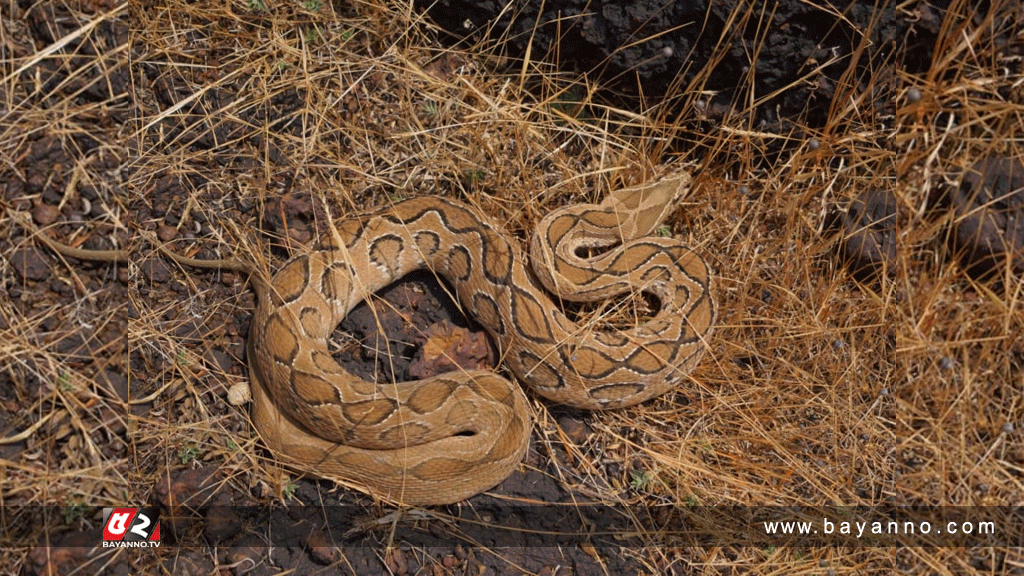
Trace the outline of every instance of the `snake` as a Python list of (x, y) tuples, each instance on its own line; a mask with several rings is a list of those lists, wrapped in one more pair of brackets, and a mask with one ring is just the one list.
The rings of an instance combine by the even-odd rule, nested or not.
[[(678, 240), (655, 232), (690, 185), (690, 175), (682, 171), (656, 181), (613, 191), (598, 204), (572, 204), (551, 211), (535, 226), (528, 259), (518, 241), (486, 214), (468, 203), (439, 196), (420, 196), (394, 202), (365, 214), (341, 218), (307, 248), (283, 264), (269, 280), (249, 276), (257, 296), (247, 344), (253, 426), (275, 458), (311, 475), (346, 482), (382, 499), (412, 505), (451, 504), (490, 489), (506, 479), (525, 457), (532, 427), (531, 409), (524, 389), (493, 370), (466, 369), (408, 382), (374, 384), (346, 371), (333, 359), (328, 342), (332, 332), (354, 307), (384, 287), (417, 270), (427, 270), (451, 286), (463, 311), (484, 328), (498, 348), (502, 366), (521, 384), (550, 401), (592, 411), (632, 406), (668, 392), (681, 382), (703, 357), (717, 317), (710, 267), (700, 255)], [(608, 329), (572, 319), (562, 310), (564, 302), (597, 302), (637, 292), (653, 298), (658, 309), (633, 326)], [(177, 261), (193, 266), (248, 269), (239, 262), (186, 259), (163, 250)], [(46, 238), (46, 243), (58, 251), (68, 247)], [(78, 250), (67, 255), (88, 258), (91, 251)], [(124, 259), (124, 254), (112, 251), (107, 260)]]

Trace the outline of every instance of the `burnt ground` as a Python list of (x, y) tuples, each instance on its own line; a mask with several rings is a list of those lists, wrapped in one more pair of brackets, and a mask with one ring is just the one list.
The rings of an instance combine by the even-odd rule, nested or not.
[(790, 134), (796, 127), (819, 128), (825, 125), (845, 74), (853, 73), (856, 82), (873, 84), (883, 106), (891, 106), (891, 85), (898, 73), (921, 74), (927, 71), (946, 16), (949, 1), (884, 2), (879, 4), (849, 1), (829, 2), (650, 1), (634, 2), (576, 0), (518, 3), (510, 9), (504, 3), (457, 0), (420, 0), (416, 2), (455, 40), (488, 38), (503, 43), (504, 52), (515, 59), (529, 52), (535, 60), (557, 63), (561, 68), (588, 74), (602, 86), (616, 94), (620, 105), (633, 109), (655, 105), (668, 95), (680, 96), (679, 87), (698, 87), (714, 95), (704, 101), (706, 117), (719, 120), (728, 115), (746, 115), (746, 125), (761, 130)]
[[(3, 504), (24, 516), (7, 517), (6, 535), (26, 517), (49, 511), (58, 526), (42, 534), (19, 527), (21, 556), (5, 556), (24, 574), (63, 573), (79, 565), (83, 573), (135, 574), (144, 560), (177, 574), (339, 571), (347, 573), (519, 573), (560, 574), (685, 572), (672, 554), (637, 552), (666, 543), (648, 539), (634, 549), (604, 549), (599, 539), (548, 547), (511, 540), (474, 545), (473, 534), (450, 535), (448, 521), (414, 515), (396, 519), (382, 503), (321, 481), (297, 477), (282, 488), (247, 472), (270, 461), (255, 441), (244, 410), (226, 403), (227, 388), (245, 377), (245, 339), (253, 301), (242, 276), (181, 269), (152, 251), (155, 238), (199, 258), (221, 258), (226, 247), (216, 241), (229, 226), (258, 231), (259, 261), (278, 262), (321, 232), (328, 212), (306, 190), (311, 177), (293, 164), (294, 142), (310, 135), (308, 101), (316, 99), (316, 86), (287, 86), (238, 109), (233, 103), (255, 88), (224, 37), (276, 28), (280, 21), (326, 32), (331, 18), (360, 18), (349, 6), (335, 5), (330, 18), (287, 7), (271, 14), (257, 3), (230, 5), (212, 16), (178, 13), (183, 48), (130, 59), (137, 34), (167, 15), (149, 4), (123, 9), (108, 1), (24, 0), (3, 5), (5, 101), (3, 211), (25, 215), (55, 238), (90, 249), (131, 248), (140, 260), (127, 265), (69, 261), (32, 242), (24, 227), (3, 219), (4, 292), (0, 329), (39, 348), (5, 350), (0, 379), (0, 457), (10, 480), (2, 485)], [(763, 2), (736, 12), (734, 3), (677, 3), (668, 11), (649, 4), (589, 3), (593, 14), (578, 17), (582, 2), (546, 2), (543, 23), (561, 16), (573, 24), (532, 26), (538, 15), (528, 10), (489, 22), (501, 4), (440, 2), (430, 13), (443, 28), (460, 35), (469, 17), (471, 33), (511, 38), (504, 51), (514, 57), (531, 41), (536, 55), (557, 52), (561, 62), (576, 69), (598, 69), (619, 106), (640, 108), (693, 84), (713, 94), (690, 126), (710, 130), (736, 116), (761, 131), (811, 131), (826, 125), (850, 60), (856, 60), (854, 84), (871, 82), (886, 113), (900, 97), (895, 79), (925, 73), (946, 14), (939, 3), (918, 2), (870, 13), (852, 3), (833, 3), (844, 15), (837, 19), (803, 1), (779, 2), (767, 26), (759, 23)], [(519, 502), (565, 503), (593, 497), (584, 458), (623, 484), (598, 487), (627, 494), (655, 463), (621, 444), (594, 439), (586, 415), (555, 408), (539, 443), (536, 434), (525, 466), (490, 494), (437, 513), (466, 518), (467, 509), (486, 518), (496, 496)], [(377, 315), (396, 328), (384, 340), (403, 343), (402, 351), (386, 347), (356, 314), (339, 337), (339, 352), (359, 373), (370, 375), (403, 363), (413, 377), (447, 369), (437, 359), (455, 356), (474, 366), (493, 364), (493, 352), (433, 286), (414, 284), (395, 289)], [(102, 504), (162, 506), (165, 542), (183, 545), (160, 555), (101, 557), (94, 553)], [(868, 237), (845, 246), (847, 256), (876, 268), (897, 257), (890, 217), (898, 212), (887, 196), (865, 196), (836, 226)], [(1022, 204), (997, 192), (1021, 178), (1012, 162), (981, 165), (959, 190), (976, 190), (963, 197), (950, 192), (938, 203), (971, 214), (974, 197), (1002, 198), (1016, 211)], [(330, 104), (386, 133), (393, 124), (374, 114), (375, 99), (395, 95), (394, 69), (362, 77), (363, 87)], [(965, 254), (988, 259), (1024, 237), (1007, 231), (1011, 224), (953, 234)], [(334, 156), (307, 150), (301, 161), (344, 183), (347, 167)], [(244, 175), (260, 195), (239, 194), (210, 175)], [(14, 472), (43, 466), (50, 484), (17, 483)], [(388, 44), (358, 30), (353, 34), (367, 53), (385, 53)], [(338, 134), (335, 143), (342, 159), (355, 148), (359, 134)], [(476, 170), (445, 175), (460, 189), (473, 189)], [(442, 75), (465, 63), (454, 57), (429, 73)], [(368, 204), (395, 191), (384, 186), (361, 197)], [(1000, 568), (999, 560), (980, 559), (978, 569)], [(35, 58), (50, 46), (59, 57)], [(54, 357), (67, 371), (52, 374)], [(632, 100), (638, 90), (651, 100)]]

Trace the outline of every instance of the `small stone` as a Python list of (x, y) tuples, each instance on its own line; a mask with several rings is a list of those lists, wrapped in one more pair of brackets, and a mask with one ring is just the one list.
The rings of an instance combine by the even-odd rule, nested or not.
[(322, 531), (317, 530), (313, 532), (305, 538), (305, 543), (313, 560), (323, 565), (331, 565), (339, 559), (339, 550), (333, 545)]
[(167, 264), (162, 260), (157, 258), (151, 258), (144, 261), (140, 267), (143, 274), (150, 283), (157, 284), (167, 283), (171, 277), (171, 271)]
[(35, 205), (32, 211), (32, 216), (35, 223), (41, 226), (47, 226), (55, 222), (60, 215), (60, 211), (56, 206), (45, 203), (40, 203)]
[(178, 235), (178, 231), (176, 227), (164, 224), (160, 226), (157, 231), (157, 237), (163, 242), (169, 242), (175, 239)]
[(10, 263), (15, 272), (22, 280), (39, 281), (47, 279), (50, 275), (50, 268), (43, 256), (40, 250), (34, 247), (29, 247), (17, 250), (12, 253), (10, 257)]
[(841, 217), (841, 223), (844, 233), (844, 247), (846, 256), (855, 272), (883, 268), (893, 269), (902, 247), (900, 240), (900, 228), (905, 218), (901, 212), (898, 198), (890, 190), (868, 190), (853, 200), (848, 209)]
[(952, 207), (955, 214), (955, 242), (965, 264), (973, 273), (981, 275), (1009, 266), (1016, 272), (1024, 271), (1024, 163), (1014, 157), (987, 158), (976, 163), (965, 173), (960, 184), (952, 193)]
[(208, 466), (202, 468), (172, 471), (161, 479), (154, 487), (154, 494), (159, 504), (167, 508), (174, 508), (181, 506), (197, 509), (209, 503), (223, 486), (221, 482), (222, 476), (216, 466)]
[(233, 406), (240, 406), (251, 401), (251, 391), (247, 382), (240, 382), (235, 384), (228, 390), (227, 397), (228, 403)]
[(567, 415), (563, 415), (558, 418), (558, 425), (572, 442), (579, 444), (585, 441), (591, 432), (588, 426), (582, 421)]

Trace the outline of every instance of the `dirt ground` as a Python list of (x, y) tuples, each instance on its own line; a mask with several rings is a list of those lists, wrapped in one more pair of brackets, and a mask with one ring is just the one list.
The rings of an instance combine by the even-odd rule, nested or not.
[[(1016, 3), (892, 2), (870, 11), (853, 2), (596, 3), (552, 2), (510, 14), (498, 3), (432, 2), (435, 25), (410, 3), (118, 2), (110, 0), (14, 0), (1, 5), (0, 182), (0, 573), (43, 574), (884, 574), (1024, 574), (1024, 541), (1019, 522), (983, 545), (907, 546), (727, 537), (729, 519), (766, 507), (982, 506), (1009, 524), (1024, 502), (1024, 173), (1020, 135), (1024, 120), (1024, 15)], [(160, 254), (158, 244), (195, 259), (237, 258), (269, 273), (327, 229), (328, 220), (414, 195), (439, 194), (474, 203), (526, 243), (533, 226), (554, 207), (599, 199), (606, 191), (661, 175), (664, 163), (689, 166), (696, 184), (665, 226), (710, 260), (716, 272), (720, 316), (708, 356), (676, 391), (632, 409), (594, 413), (554, 406), (531, 394), (534, 430), (528, 457), (510, 478), (489, 492), (452, 506), (402, 509), (349, 485), (311, 478), (276, 462), (253, 431), (246, 404), (228, 399), (248, 378), (245, 344), (255, 299), (242, 273), (184, 268)], [(381, 382), (417, 378), (463, 366), (500, 366), (499, 353), (426, 273), (394, 286), (351, 314), (331, 338), (336, 358), (357, 375)], [(149, 506), (161, 512), (161, 549), (100, 549), (104, 507)], [(49, 250), (37, 233), (90, 250), (129, 250), (132, 260), (121, 264), (77, 260)], [(564, 538), (534, 533), (562, 526)]]
[(928, 68), (949, 2), (867, 3), (848, 0), (833, 2), (645, 1), (624, 3), (606, 0), (561, 0), (517, 4), (511, 8), (501, 3), (458, 0), (418, 0), (415, 5), (425, 10), (452, 38), (502, 42), (505, 53), (515, 56), (531, 53), (535, 59), (558, 62), (562, 66), (586, 72), (606, 89), (614, 89), (630, 108), (699, 90), (707, 95), (705, 115), (720, 120), (724, 115), (749, 114), (748, 124), (767, 131), (790, 133), (798, 126), (819, 128), (825, 124), (844, 74), (853, 73), (856, 83), (873, 85), (881, 97), (892, 79), (876, 73), (880, 69), (919, 75)]

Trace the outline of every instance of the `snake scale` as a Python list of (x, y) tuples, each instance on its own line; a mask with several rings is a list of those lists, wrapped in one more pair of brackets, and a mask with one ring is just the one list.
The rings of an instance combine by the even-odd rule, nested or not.
[[(523, 390), (492, 371), (468, 370), (397, 384), (373, 384), (343, 370), (332, 357), (327, 344), (330, 334), (353, 307), (383, 287), (416, 270), (426, 269), (450, 283), (464, 311), (486, 329), (500, 350), (503, 365), (520, 381), (545, 398), (584, 409), (608, 409), (634, 405), (666, 392), (683, 379), (705, 352), (716, 314), (709, 267), (700, 256), (677, 240), (651, 235), (690, 184), (689, 175), (681, 172), (653, 183), (614, 191), (598, 205), (573, 205), (553, 211), (540, 221), (531, 243), (532, 271), (518, 243), (481, 211), (458, 201), (431, 196), (400, 201), (365, 215), (341, 219), (304, 253), (287, 261), (268, 283), (252, 274), (257, 301), (248, 341), (254, 426), (276, 458), (315, 475), (358, 483), (381, 498), (413, 504), (453, 503), (490, 488), (505, 479), (525, 455), (531, 430), (530, 410)], [(653, 317), (628, 330), (603, 330), (569, 320), (549, 294), (566, 301), (597, 301), (637, 291), (653, 296), (660, 305)], [(189, 265), (247, 268), (233, 261), (214, 263), (174, 257)], [(88, 258), (87, 250), (68, 255)], [(52, 249), (63, 246), (46, 239)]]

